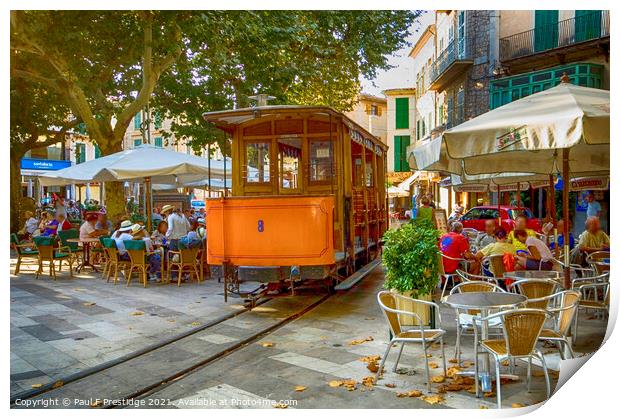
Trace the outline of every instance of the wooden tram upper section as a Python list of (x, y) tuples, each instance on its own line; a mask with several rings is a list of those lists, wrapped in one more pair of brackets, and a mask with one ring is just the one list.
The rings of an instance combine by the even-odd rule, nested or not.
[(204, 113), (204, 119), (232, 136), (232, 195), (237, 197), (266, 196), (315, 196), (333, 195), (334, 199), (333, 233), (334, 248), (349, 257), (362, 254), (370, 259), (371, 247), (376, 247), (387, 226), (387, 215), (385, 182), (387, 146), (374, 136), (343, 114), (329, 107), (315, 106), (262, 106), (252, 108)]

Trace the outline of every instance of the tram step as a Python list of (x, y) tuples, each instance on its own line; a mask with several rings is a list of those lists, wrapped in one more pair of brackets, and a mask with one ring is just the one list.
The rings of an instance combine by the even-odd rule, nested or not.
[(335, 290), (339, 291), (346, 290), (351, 288), (360, 281), (377, 266), (381, 263), (381, 259), (377, 258), (366, 265), (342, 282), (335, 286)]

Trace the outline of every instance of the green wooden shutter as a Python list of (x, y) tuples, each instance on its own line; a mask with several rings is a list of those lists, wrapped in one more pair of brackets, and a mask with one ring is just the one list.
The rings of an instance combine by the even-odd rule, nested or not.
[(161, 113), (156, 111), (154, 114), (154, 128), (156, 129), (160, 129), (162, 126), (162, 121), (163, 119)]
[(94, 147), (95, 155), (95, 159), (101, 157), (101, 151), (98, 145), (95, 144)]
[(134, 147), (138, 147), (138, 146), (142, 145), (142, 139), (134, 139)]
[(79, 164), (85, 162), (86, 158), (86, 148), (84, 143), (76, 143), (75, 147), (75, 155), (76, 163)]
[(394, 171), (396, 172), (400, 172), (401, 170), (401, 136), (394, 136)]
[(557, 47), (558, 43), (558, 20), (559, 14), (558, 10), (535, 10), (535, 18), (534, 49), (536, 52), (551, 49)]
[(396, 98), (395, 101), (396, 112), (395, 129), (409, 129), (409, 99), (406, 97), (402, 98)]
[(600, 37), (601, 33), (601, 16), (602, 14), (600, 10), (575, 10), (575, 42), (580, 42)]
[(162, 137), (155, 137), (154, 143), (156, 147), (163, 147), (163, 144)]
[(410, 168), (408, 163), (407, 154), (407, 148), (410, 144), (411, 139), (409, 135), (405, 136), (401, 136), (401, 142), (400, 140), (401, 150), (401, 170), (404, 171), (410, 171)]
[(134, 120), (134, 129), (138, 130), (139, 128), (140, 130), (141, 122), (141, 112), (139, 112), (135, 115)]

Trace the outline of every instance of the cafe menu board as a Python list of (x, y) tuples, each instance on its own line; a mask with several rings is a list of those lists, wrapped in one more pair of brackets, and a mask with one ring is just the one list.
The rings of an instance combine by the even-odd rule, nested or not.
[(444, 209), (436, 209), (434, 210), (433, 219), (434, 223), (436, 227), (441, 234), (444, 234), (448, 232), (448, 223), (447, 219), (446, 210)]

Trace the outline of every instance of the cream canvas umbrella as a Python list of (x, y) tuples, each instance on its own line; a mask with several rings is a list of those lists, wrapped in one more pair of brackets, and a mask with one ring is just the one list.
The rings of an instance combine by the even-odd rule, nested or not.
[(396, 186), (390, 186), (388, 189), (387, 194), (388, 192), (388, 197), (392, 198), (399, 197), (407, 197), (409, 196), (409, 192)]
[[(39, 176), (41, 184), (46, 186), (53, 185), (81, 184), (93, 181), (103, 182), (114, 181), (143, 181), (145, 185), (145, 192), (149, 193), (151, 183), (182, 185), (189, 182), (201, 180), (208, 176), (215, 178), (224, 178), (230, 175), (230, 170), (223, 161), (210, 161), (205, 158), (177, 152), (147, 144), (79, 164), (48, 174)], [(150, 197), (148, 196), (144, 198), (147, 205), (146, 211), (147, 226), (150, 227)]]
[[(463, 171), (469, 174), (487, 174), (501, 172), (524, 172), (552, 175), (561, 172), (564, 179), (570, 179), (574, 175), (591, 172), (609, 172), (610, 127), (609, 122), (609, 91), (576, 86), (569, 83), (566, 74), (560, 85), (515, 101), (479, 116), (443, 133), (438, 145), (433, 145), (440, 150), (440, 155), (424, 164), (439, 164), (443, 159), (450, 163), (461, 162)], [(568, 200), (569, 182), (565, 182), (563, 193), (564, 210), (562, 215), (568, 220)], [(566, 266), (568, 266), (568, 240), (564, 250)], [(570, 280), (568, 267), (565, 271), (567, 287)], [(565, 223), (564, 237), (568, 237), (568, 223)]]

